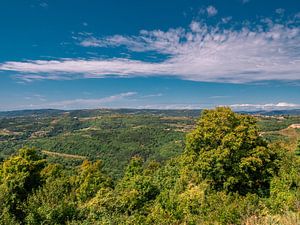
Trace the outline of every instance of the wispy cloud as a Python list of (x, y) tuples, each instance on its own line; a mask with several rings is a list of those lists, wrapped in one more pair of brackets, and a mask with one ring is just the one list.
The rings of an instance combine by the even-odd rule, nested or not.
[(47, 9), (49, 6), (48, 2), (45, 0), (38, 0), (34, 1), (29, 1), (27, 2), (31, 2), (30, 7), (34, 8), (38, 7), (42, 8)]
[(284, 14), (285, 10), (283, 8), (279, 8), (274, 11), (278, 14)]
[(139, 98), (149, 98), (160, 97), (164, 95), (161, 93), (157, 93), (155, 94), (151, 94), (142, 96)]
[(44, 101), (42, 102), (47, 101), (45, 96), (38, 94), (34, 94), (33, 95), (25, 96), (24, 99), (31, 101), (33, 100)]
[(228, 23), (232, 18), (230, 15), (229, 17), (225, 17), (221, 19), (224, 24)]
[(230, 107), (236, 110), (270, 110), (291, 109), (295, 109), (300, 108), (300, 104), (291, 103), (283, 102), (280, 102), (278, 103), (257, 104), (234, 104), (230, 105)]
[(39, 5), (43, 8), (47, 8), (48, 7), (48, 3), (46, 2), (41, 2)]
[(180, 109), (184, 110), (189, 109), (200, 109), (207, 108), (207, 107), (201, 104), (194, 104), (178, 103), (170, 104), (162, 103), (160, 104), (152, 104), (142, 105), (135, 108), (142, 109), (157, 109), (164, 110), (177, 109), (181, 110)]
[(245, 4), (251, 1), (249, 0), (241, 0), (242, 3)]
[(232, 97), (230, 96), (221, 95), (217, 95), (215, 96), (211, 96), (207, 98), (214, 99), (227, 98)]
[(90, 34), (78, 39), (83, 47), (117, 48), (121, 46), (127, 48), (129, 52), (142, 52), (146, 55), (150, 52), (165, 56), (164, 60), (157, 62), (153, 62), (131, 58), (63, 59), (51, 60), (13, 61), (0, 64), (0, 71), (13, 71), (19, 73), (19, 78), (28, 81), (36, 79), (66, 79), (89, 78), (103, 78), (109, 76), (127, 77), (142, 76), (171, 76), (187, 80), (240, 83), (270, 80), (278, 80), (295, 81), (300, 80), (300, 29), (298, 25), (299, 19), (295, 17), (294, 21), (288, 21), (288, 23), (276, 23), (271, 20), (265, 20), (259, 25), (249, 24), (237, 30), (218, 26), (213, 27), (196, 21), (192, 22), (188, 28), (173, 28), (166, 31), (158, 30), (150, 31), (144, 30), (140, 31), (139, 35), (133, 36), (116, 35), (107, 37), (97, 38)]
[(52, 102), (45, 102), (41, 104), (30, 104), (11, 108), (10, 110), (21, 109), (43, 109), (47, 108), (58, 109), (83, 109), (107, 107), (113, 107), (111, 104), (122, 100), (123, 102), (125, 99), (129, 100), (129, 98), (134, 96), (137, 95), (137, 92), (124, 92), (126, 93), (122, 93), (101, 98), (91, 99), (80, 99), (82, 98), (76, 99), (67, 100)]
[(215, 7), (210, 5), (210, 7), (209, 5), (206, 9), (208, 16), (215, 16), (218, 12), (218, 11)]

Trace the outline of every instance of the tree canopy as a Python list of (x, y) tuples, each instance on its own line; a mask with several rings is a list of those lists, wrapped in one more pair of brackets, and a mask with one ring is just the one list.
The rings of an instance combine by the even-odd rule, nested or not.
[(223, 190), (245, 194), (249, 192), (254, 193), (266, 194), (269, 189), (270, 180), (276, 173), (278, 169), (278, 156), (274, 150), (260, 137), (256, 124), (256, 120), (252, 117), (248, 115), (235, 114), (230, 108), (223, 107), (219, 107), (213, 110), (204, 110), (198, 121), (196, 129), (187, 136), (186, 147), (185, 153), (193, 155), (200, 176), (204, 179), (208, 180), (214, 189), (219, 190)]
[(299, 224), (300, 183), (300, 158), (293, 153), (280, 149), (279, 145), (270, 145), (259, 134), (255, 118), (245, 115), (238, 114), (225, 107), (220, 107), (212, 110), (204, 110), (200, 117), (194, 130), (187, 135), (185, 148), (182, 154), (170, 159), (163, 164), (155, 161), (146, 161), (141, 157), (137, 155), (133, 157), (125, 169), (122, 177), (116, 181), (112, 179), (103, 168), (102, 161), (94, 161), (84, 160), (81, 166), (67, 167), (60, 164), (53, 164), (43, 157), (40, 151), (32, 148), (23, 148), (16, 154), (4, 160), (0, 165), (0, 225), (36, 224), (150, 224), (159, 224), (163, 225), (178, 224)]

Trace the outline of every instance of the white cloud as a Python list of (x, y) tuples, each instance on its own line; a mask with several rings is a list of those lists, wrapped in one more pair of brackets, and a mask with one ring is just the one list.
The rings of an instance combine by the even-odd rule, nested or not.
[(280, 8), (279, 8), (274, 11), (278, 14), (284, 14), (285, 10), (286, 9)]
[(87, 109), (92, 108), (111, 107), (110, 103), (114, 103), (126, 99), (127, 99), (138, 94), (135, 92), (125, 92), (127, 93), (122, 93), (106, 97), (94, 99), (75, 99), (67, 100), (52, 102), (46, 102), (42, 104), (37, 104), (25, 105), (11, 108), (10, 110), (23, 109), (43, 109), (47, 108), (58, 109), (80, 109), (84, 108)]
[(241, 0), (243, 4), (245, 4), (251, 1), (249, 0)]
[(199, 109), (208, 108), (200, 104), (195, 104), (175, 103), (173, 104), (153, 104), (143, 105), (136, 108), (139, 109), (154, 109), (167, 110), (176, 109), (180, 110), (180, 109), (184, 110), (189, 109)]
[(210, 5), (210, 7), (209, 5), (206, 9), (208, 16), (215, 16), (218, 12), (218, 11), (215, 7)]
[(39, 6), (43, 8), (47, 8), (48, 7), (48, 3), (46, 2), (41, 2), (40, 1)]
[(232, 97), (230, 96), (221, 95), (217, 95), (215, 96), (211, 96), (207, 98), (214, 99), (227, 98)]
[(162, 93), (158, 93), (156, 94), (151, 94), (142, 96), (139, 98), (149, 98), (160, 97), (164, 95)]
[(181, 79), (197, 81), (243, 83), (270, 80), (278, 80), (295, 81), (300, 80), (300, 29), (296, 22), (294, 24), (289, 21), (288, 25), (270, 22), (264, 27), (260, 25), (245, 27), (239, 30), (211, 27), (201, 23), (193, 21), (187, 29), (182, 28), (170, 29), (166, 31), (157, 30), (151, 31), (142, 30), (138, 36), (128, 36), (116, 35), (108, 37), (97, 38), (90, 35), (82, 40), (80, 44), (85, 47), (99, 47), (112, 48), (122, 46), (127, 48), (131, 52), (142, 52), (146, 55), (150, 52), (165, 56), (165, 59), (159, 62), (152, 62), (134, 59), (120, 58), (67, 59), (22, 61), (13, 61), (0, 64), (0, 71), (11, 71), (19, 73), (18, 77), (26, 81), (37, 79), (55, 79), (100, 78), (111, 76), (125, 77), (148, 76), (173, 76)]
[(278, 103), (257, 104), (236, 104), (228, 105), (232, 108), (236, 110), (270, 110), (291, 109), (295, 109), (300, 108), (300, 104), (291, 103), (283, 102), (280, 102)]
[(230, 17), (225, 17), (221, 19), (224, 24), (226, 24), (232, 19), (231, 15)]
[(38, 94), (32, 94), (34, 95), (26, 96), (25, 95), (24, 99), (28, 100), (32, 101), (30, 100), (36, 100), (45, 102), (43, 101), (47, 101), (45, 96)]

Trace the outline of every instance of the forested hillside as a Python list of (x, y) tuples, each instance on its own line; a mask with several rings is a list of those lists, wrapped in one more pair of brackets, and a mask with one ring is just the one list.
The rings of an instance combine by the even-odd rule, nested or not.
[(204, 110), (199, 119), (191, 116), (144, 114), (110, 114), (77, 116), (68, 114), (45, 116), (15, 117), (1, 119), (1, 151), (3, 160), (0, 166), (0, 224), (299, 224), (300, 182), (299, 134), (299, 129), (289, 128), (291, 124), (298, 123), (300, 117), (270, 117), (252, 116), (234, 113), (228, 108), (221, 107), (213, 110)]
[[(107, 109), (101, 109), (99, 110), (76, 110), (72, 111), (50, 110), (38, 110), (10, 112), (2, 113), (2, 117), (0, 117), (0, 160), (8, 157), (22, 147), (33, 147), (43, 152), (47, 157), (47, 161), (55, 163), (60, 163), (66, 166), (71, 167), (80, 165), (85, 158), (92, 161), (97, 160), (103, 160), (103, 170), (113, 177), (119, 179), (122, 175), (125, 167), (133, 156), (138, 155), (143, 158), (146, 162), (153, 160), (160, 162), (164, 161), (178, 155), (183, 151), (185, 143), (185, 135), (195, 127), (196, 121), (199, 114), (199, 110), (146, 110), (124, 109), (113, 110)], [(299, 133), (294, 129), (287, 129), (291, 124), (300, 123), (300, 116), (267, 116), (255, 114), (258, 121), (260, 133), (267, 141), (279, 141), (289, 149), (294, 151)], [(276, 113), (268, 112), (272, 115)]]
[[(65, 112), (62, 114), (36, 114), (14, 117), (5, 117), (0, 120), (0, 157), (5, 158), (16, 152), (19, 148), (26, 147), (34, 147), (48, 154), (48, 161), (54, 162), (58, 162), (71, 167), (80, 165), (83, 157), (92, 161), (100, 158), (103, 162), (104, 170), (114, 177), (120, 177), (123, 172), (124, 168), (128, 163), (131, 157), (138, 155), (146, 161), (153, 160), (161, 162), (166, 160), (181, 153), (184, 145), (184, 141), (185, 133), (193, 129), (196, 117), (192, 117), (180, 111), (181, 116), (178, 116), (176, 111), (167, 112), (167, 114), (163, 111), (158, 112), (150, 111), (134, 111), (128, 110), (116, 111), (112, 110), (88, 111), (77, 111)], [(81, 156), (79, 157), (59, 157), (58, 153)]]

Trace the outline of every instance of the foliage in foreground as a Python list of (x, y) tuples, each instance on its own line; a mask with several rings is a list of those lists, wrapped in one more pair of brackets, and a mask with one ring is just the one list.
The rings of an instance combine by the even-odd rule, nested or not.
[(161, 165), (155, 161), (144, 163), (141, 157), (134, 157), (124, 172), (124, 176), (115, 182), (103, 172), (102, 163), (98, 161), (94, 162), (85, 161), (81, 166), (73, 170), (65, 169), (62, 165), (46, 163), (36, 150), (26, 148), (20, 150), (18, 154), (7, 159), (0, 165), (0, 224), (250, 224), (299, 224), (300, 194), (300, 164), (299, 157), (293, 153), (286, 152), (275, 145), (269, 145), (259, 136), (256, 126), (256, 122), (252, 117), (236, 114), (227, 108), (218, 108), (204, 111), (198, 122), (197, 128), (187, 136), (186, 147), (184, 153), (177, 157), (170, 159), (165, 165)]

